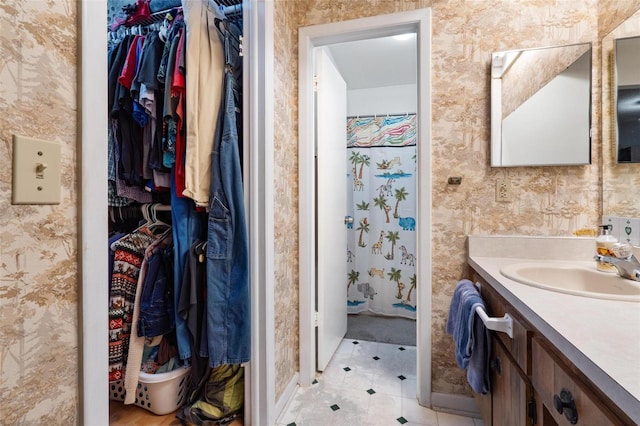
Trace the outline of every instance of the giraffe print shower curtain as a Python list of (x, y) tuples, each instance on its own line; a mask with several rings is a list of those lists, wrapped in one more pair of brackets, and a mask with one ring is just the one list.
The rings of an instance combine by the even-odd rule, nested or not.
[(383, 315), (400, 316), (415, 319), (416, 307), (416, 196), (416, 115), (411, 115), (352, 118), (347, 119), (347, 157), (348, 166), (347, 205), (354, 220), (347, 237), (347, 287), (348, 313), (370, 312)]

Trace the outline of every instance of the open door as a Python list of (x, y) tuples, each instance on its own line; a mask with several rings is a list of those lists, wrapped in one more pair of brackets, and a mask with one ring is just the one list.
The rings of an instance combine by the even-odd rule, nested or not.
[(316, 121), (317, 137), (317, 291), (318, 316), (317, 339), (317, 370), (323, 372), (347, 331), (347, 268), (346, 257), (347, 237), (345, 220), (347, 196), (346, 187), (347, 178), (346, 161), (346, 133), (347, 99), (346, 83), (332, 62), (328, 48), (316, 48), (317, 106)]

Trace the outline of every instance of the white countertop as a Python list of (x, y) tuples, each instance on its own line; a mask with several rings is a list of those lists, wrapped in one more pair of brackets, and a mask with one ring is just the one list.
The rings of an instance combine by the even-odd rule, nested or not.
[(530, 260), (538, 262), (546, 257), (550, 261), (575, 262), (580, 265), (595, 268), (595, 263), (590, 260), (596, 247), (593, 239), (562, 237), (519, 237), (469, 236), (469, 264), (511, 304), (577, 367), (635, 421), (640, 424), (640, 303), (636, 302), (608, 300), (571, 295), (530, 286), (507, 278), (499, 272), (504, 265)]

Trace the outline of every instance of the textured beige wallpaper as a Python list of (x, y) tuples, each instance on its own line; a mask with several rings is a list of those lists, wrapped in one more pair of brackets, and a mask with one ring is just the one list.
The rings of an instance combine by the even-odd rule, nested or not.
[(300, 2), (295, 1), (277, 0), (274, 3), (274, 88), (274, 143), (275, 147), (274, 158), (275, 169), (274, 173), (275, 267), (275, 332), (276, 402), (279, 398), (298, 369), (298, 323), (299, 317), (298, 278), (298, 181), (297, 116), (298, 112), (297, 97), (297, 57), (298, 43), (297, 22)]
[[(75, 168), (76, 140), (76, 45), (77, 41), (76, 2), (71, 0), (51, 1), (6, 0), (0, 3), (0, 310), (0, 423), (10, 425), (74, 425), (77, 421), (78, 379), (77, 302), (78, 296), (76, 198), (77, 193)], [(54, 206), (11, 206), (12, 134), (57, 141), (62, 144), (62, 203)]]
[(601, 39), (610, 33), (625, 20), (640, 9), (640, 0), (617, 0), (613, 1), (603, 0), (598, 0), (598, 39)]

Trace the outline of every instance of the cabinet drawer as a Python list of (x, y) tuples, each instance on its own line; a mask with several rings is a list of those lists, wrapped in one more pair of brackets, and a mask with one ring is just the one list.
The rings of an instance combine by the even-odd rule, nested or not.
[(480, 293), (487, 307), (487, 312), (489, 316), (496, 317), (502, 317), (506, 312), (513, 318), (513, 338), (510, 338), (506, 333), (498, 332), (494, 332), (494, 337), (499, 339), (523, 372), (527, 375), (531, 373), (529, 352), (531, 336), (530, 331), (524, 326), (519, 317), (506, 303), (502, 297), (497, 294), (497, 292), (476, 275), (476, 282), (480, 282)]
[[(532, 341), (532, 383), (540, 399), (539, 404), (543, 404), (558, 425), (611, 425), (624, 424), (617, 419), (604, 407), (595, 403), (596, 399), (588, 394), (584, 388), (573, 379), (558, 363), (554, 356), (547, 351), (535, 337)], [(577, 413), (577, 422), (573, 423), (568, 420), (565, 414), (566, 410), (562, 414), (555, 408), (554, 398), (563, 396), (565, 401), (569, 400), (567, 392), (569, 392)]]

